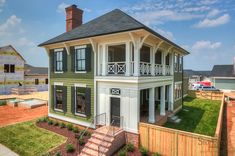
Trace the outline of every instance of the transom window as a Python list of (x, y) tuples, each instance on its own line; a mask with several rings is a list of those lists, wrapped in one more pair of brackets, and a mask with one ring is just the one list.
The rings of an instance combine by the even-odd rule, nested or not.
[(76, 100), (75, 105), (75, 113), (80, 114), (84, 114), (85, 116), (86, 110), (86, 94), (85, 96), (86, 92), (86, 88), (77, 87), (75, 93), (76, 93), (76, 97), (75, 102)]
[(15, 73), (15, 65), (13, 64), (4, 64), (4, 73)]
[(58, 87), (55, 87), (55, 107), (54, 105), (55, 109), (62, 110), (63, 108), (63, 93), (62, 88)]
[(81, 49), (76, 49), (75, 57), (76, 57), (75, 61), (76, 71), (84, 71), (87, 69), (85, 67), (86, 63), (85, 48), (79, 48)]
[(55, 52), (55, 59), (56, 63), (55, 61), (56, 65), (56, 71), (63, 71), (63, 59), (62, 55), (63, 55), (62, 51), (59, 51)]

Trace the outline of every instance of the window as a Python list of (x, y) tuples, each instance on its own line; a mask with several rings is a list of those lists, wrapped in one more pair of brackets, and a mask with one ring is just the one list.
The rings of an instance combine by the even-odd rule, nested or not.
[(175, 54), (174, 62), (175, 66), (175, 72), (178, 72), (178, 60), (179, 62), (178, 58), (178, 54)]
[(48, 84), (48, 79), (46, 77), (45, 82), (45, 84)]
[(75, 113), (78, 114), (84, 114), (85, 116), (86, 110), (86, 94), (85, 96), (86, 92), (86, 88), (76, 87), (75, 94)]
[(13, 64), (4, 64), (4, 73), (15, 73), (15, 65)]
[(179, 57), (179, 72), (182, 72), (183, 66), (183, 57)]
[(58, 110), (62, 110), (63, 108), (63, 91), (61, 87), (55, 87), (55, 104), (54, 108)]
[(63, 56), (62, 58), (63, 54), (62, 51), (58, 51), (56, 52), (55, 53), (55, 60), (56, 70), (57, 72), (60, 71), (58, 72), (63, 71)]
[(166, 59), (166, 65), (170, 65), (170, 54), (167, 54)]
[(182, 83), (178, 83), (180, 84), (175, 84), (175, 93), (174, 91), (175, 97), (174, 95), (175, 99), (176, 100), (182, 97)]
[(140, 61), (143, 62), (150, 62), (150, 47), (143, 45), (141, 49), (140, 50)]
[(87, 69), (85, 67), (86, 63), (85, 48), (81, 48), (83, 49), (76, 49), (75, 58), (76, 56), (75, 63), (76, 71), (84, 71)]
[(155, 64), (162, 64), (162, 51), (158, 50), (157, 51), (155, 55)]
[(108, 62), (125, 62), (126, 58), (125, 57), (126, 49), (126, 45), (124, 44), (120, 44), (122, 45), (116, 45), (108, 46)]
[(39, 79), (35, 79), (35, 85), (39, 85)]

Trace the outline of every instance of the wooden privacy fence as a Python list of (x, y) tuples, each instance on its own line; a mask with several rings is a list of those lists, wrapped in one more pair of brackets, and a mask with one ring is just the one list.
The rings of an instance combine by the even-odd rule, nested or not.
[(189, 90), (188, 92), (188, 96), (202, 99), (218, 100), (222, 100), (221, 99), (223, 95), (223, 92), (217, 91), (199, 91)]
[(157, 152), (162, 155), (165, 156), (219, 156), (220, 148), (220, 140), (222, 124), (222, 120), (224, 103), (224, 95), (222, 95), (222, 100), (218, 120), (215, 135), (214, 137), (188, 132), (183, 131), (164, 127), (145, 123), (139, 123), (140, 144), (151, 152)]

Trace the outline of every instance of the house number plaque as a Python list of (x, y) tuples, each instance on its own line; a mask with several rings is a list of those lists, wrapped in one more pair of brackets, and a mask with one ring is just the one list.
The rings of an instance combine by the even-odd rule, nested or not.
[(121, 90), (117, 88), (111, 88), (110, 91), (112, 95), (120, 95), (121, 94)]

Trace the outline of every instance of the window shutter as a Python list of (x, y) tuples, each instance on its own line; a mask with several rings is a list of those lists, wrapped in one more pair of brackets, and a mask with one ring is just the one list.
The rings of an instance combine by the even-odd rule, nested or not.
[(63, 60), (62, 58), (63, 62), (63, 72), (66, 72), (67, 70), (67, 53), (65, 49), (63, 51)]
[(75, 114), (75, 103), (76, 105), (75, 100), (75, 94), (76, 96), (75, 92), (75, 88), (73, 85), (71, 88), (71, 110), (72, 114)]
[(90, 71), (91, 69), (91, 62), (92, 64), (91, 60), (92, 58), (91, 57), (92, 49), (89, 45), (86, 49), (86, 54), (85, 52), (86, 56), (85, 55), (86, 59), (86, 71)]
[(75, 72), (75, 68), (76, 70), (75, 65), (75, 49), (73, 45), (71, 48), (70, 46), (70, 51), (71, 59), (72, 63), (71, 61), (71, 71)]
[(51, 98), (52, 96), (50, 105), (52, 110), (54, 110), (54, 106), (55, 96), (55, 91), (54, 93), (55, 89), (54, 91), (54, 85), (51, 85)]
[(63, 111), (64, 113), (67, 112), (67, 86), (63, 86), (62, 89), (63, 94), (62, 92), (63, 96), (62, 103), (63, 105)]
[(86, 111), (85, 109), (86, 113), (85, 111), (86, 116), (90, 116), (91, 114), (91, 88), (86, 88), (86, 92), (85, 97), (86, 95), (85, 99), (86, 97)]
[(54, 51), (55, 50), (50, 50), (49, 52), (49, 56), (50, 70), (52, 72), (54, 72), (55, 66), (55, 61), (54, 56), (55, 58), (54, 54), (55, 56)]

